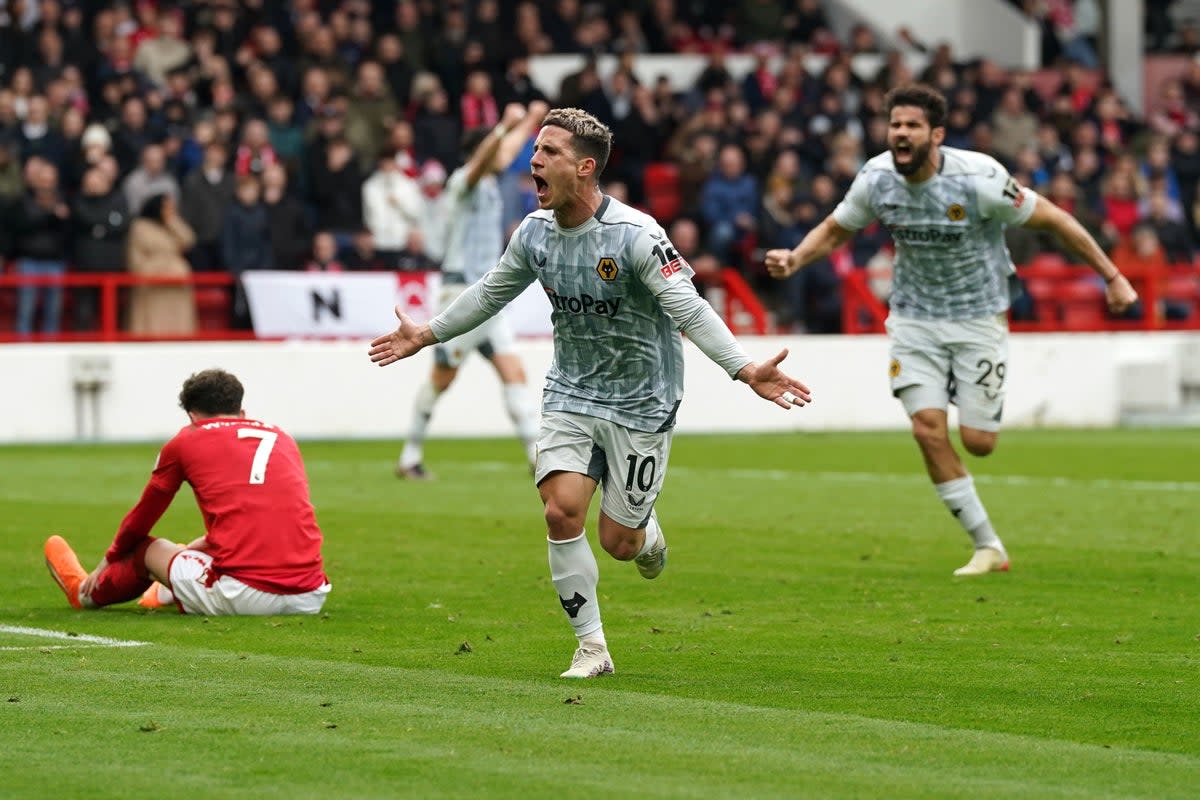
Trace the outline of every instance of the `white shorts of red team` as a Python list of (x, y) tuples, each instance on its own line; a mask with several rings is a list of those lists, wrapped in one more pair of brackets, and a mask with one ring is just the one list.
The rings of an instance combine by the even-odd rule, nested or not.
[(222, 575), (213, 582), (210, 575), (212, 556), (199, 551), (186, 549), (173, 556), (168, 569), (169, 578), (176, 603), (182, 613), (210, 616), (255, 616), (313, 614), (319, 613), (331, 588), (328, 583), (315, 590), (298, 594), (277, 594), (253, 588), (230, 576)]

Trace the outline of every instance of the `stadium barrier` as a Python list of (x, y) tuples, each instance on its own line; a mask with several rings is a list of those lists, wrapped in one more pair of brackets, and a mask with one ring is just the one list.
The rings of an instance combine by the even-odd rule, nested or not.
[[(367, 355), (368, 339), (231, 341), (11, 344), (0, 346), (0, 370), (10, 391), (0, 393), (0, 442), (163, 441), (187, 422), (175, 402), (181, 382), (195, 371), (219, 365), (240, 375), (248, 389), (244, 405), (250, 414), (282, 425), (297, 436), (310, 439), (402, 439), (416, 391), (427, 378), (433, 362), (432, 347), (387, 369), (372, 365)], [(1104, 427), (1118, 424), (1134, 400), (1142, 409), (1166, 412), (1182, 409), (1187, 360), (1200, 354), (1200, 332), (1135, 332), (1014, 335), (1006, 375), (1005, 427)], [(785, 346), (792, 352), (782, 366), (813, 389), (813, 404), (788, 411), (765, 402), (710, 362), (693, 344), (685, 344), (685, 396), (677, 418), (680, 433), (905, 430), (908, 421), (888, 389), (888, 341), (881, 335), (839, 336), (743, 336), (741, 342), (754, 359), (770, 358)], [(482, 358), (469, 358), (452, 388), (444, 394), (430, 428), (432, 437), (512, 436), (512, 429), (493, 369)], [(519, 340), (517, 346), (536, 399), (553, 356), (553, 342), (541, 338)]]
[[(1117, 318), (1106, 311), (1104, 284), (1089, 267), (1067, 263), (1062, 257), (1049, 255), (1036, 258), (1030, 264), (1018, 267), (1017, 272), (1029, 301), (1027, 310), (1033, 319), (1016, 318), (1010, 319), (1010, 330), (1021, 333), (1200, 330), (1200, 272), (1191, 264), (1170, 265), (1159, 263), (1127, 263), (1120, 266), (1139, 294), (1139, 302), (1133, 313)], [(882, 333), (888, 310), (870, 286), (871, 276), (866, 270), (852, 269), (843, 273), (843, 332), (854, 334)]]
[[(414, 319), (425, 322), (436, 310), (440, 273), (259, 271), (246, 273), (245, 281), (256, 330), (230, 328), (233, 277), (226, 273), (203, 273), (171, 278), (132, 275), (128, 273), (66, 273), (60, 276), (0, 274), (0, 343), (179, 341), (358, 337), (385, 330), (394, 324), (393, 307), (401, 304)], [(1029, 299), (1033, 319), (1013, 318), (1009, 325), (1014, 332), (1070, 332), (1200, 330), (1200, 270), (1189, 264), (1125, 263), (1122, 268), (1142, 297), (1135, 315), (1115, 319), (1105, 311), (1103, 285), (1088, 268), (1070, 264), (1058, 256), (1044, 255), (1017, 269)], [(128, 290), (136, 286), (193, 286), (197, 310), (197, 330), (193, 334), (141, 336), (123, 330), (122, 316)], [(18, 335), (14, 328), (17, 289), (22, 286), (57, 287), (64, 290), (64, 323), (70, 322), (73, 289), (93, 288), (99, 291), (98, 324), (94, 330)], [(764, 304), (737, 269), (724, 268), (715, 285), (704, 286), (707, 297), (736, 335), (766, 335), (775, 332)], [(888, 308), (878, 297), (878, 273), (849, 266), (838, 270), (842, 283), (843, 334), (882, 334)], [(550, 334), (549, 306), (535, 284), (506, 310), (517, 335), (540, 338)]]

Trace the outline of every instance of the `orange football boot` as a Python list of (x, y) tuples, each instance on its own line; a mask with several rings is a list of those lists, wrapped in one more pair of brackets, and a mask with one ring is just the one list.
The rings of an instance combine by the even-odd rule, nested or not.
[(77, 609), (83, 608), (79, 597), (79, 587), (89, 574), (82, 566), (75, 553), (63, 537), (54, 534), (46, 540), (44, 547), (45, 562), (51, 575), (61, 588), (71, 606)]

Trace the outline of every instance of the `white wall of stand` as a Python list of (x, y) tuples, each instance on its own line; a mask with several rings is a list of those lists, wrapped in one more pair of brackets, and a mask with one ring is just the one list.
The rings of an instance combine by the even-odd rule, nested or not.
[[(167, 439), (187, 421), (176, 402), (181, 382), (192, 372), (217, 365), (238, 374), (246, 387), (245, 409), (251, 416), (278, 424), (300, 439), (402, 439), (407, 428), (413, 395), (430, 370), (432, 353), (429, 349), (406, 361), (382, 369), (369, 362), (366, 341), (0, 345), (0, 443), (43, 443), (93, 439), (108, 441), (151, 441)], [(679, 418), (678, 432), (770, 432), (905, 429), (908, 423), (898, 402), (891, 397), (887, 377), (887, 342), (883, 336), (743, 337), (743, 344), (752, 357), (763, 360), (787, 346), (785, 369), (811, 386), (815, 401), (807, 408), (785, 411), (759, 399), (745, 386), (731, 381), (692, 344), (686, 343), (686, 392)], [(1113, 333), (1097, 334), (1012, 335), (1005, 426), (1111, 427), (1130, 403), (1167, 410), (1179, 404), (1180, 365), (1189, 341), (1194, 352), (1200, 333)], [(430, 432), (433, 437), (507, 436), (512, 432), (491, 367), (478, 356), (471, 358), (437, 408)], [(550, 340), (523, 340), (519, 346), (537, 397), (553, 353)], [(91, 398), (77, 396), (75, 385), (81, 359), (107, 364), (105, 385)], [(1131, 376), (1142, 376), (1135, 386), (1125, 385)]]

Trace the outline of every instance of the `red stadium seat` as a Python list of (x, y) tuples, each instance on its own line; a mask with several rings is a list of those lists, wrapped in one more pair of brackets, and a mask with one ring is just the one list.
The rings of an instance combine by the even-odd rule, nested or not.
[(1106, 320), (1106, 310), (1104, 298), (1104, 289), (1090, 278), (1061, 283), (1056, 292), (1060, 305), (1062, 326), (1064, 330), (1098, 330), (1104, 328)]
[(223, 287), (196, 287), (194, 295), (197, 311), (197, 326), (199, 330), (222, 330), (229, 328), (231, 317), (231, 300), (227, 289)]
[(680, 193), (678, 168), (674, 163), (664, 162), (652, 162), (645, 167), (643, 175), (644, 192), (650, 213), (663, 225), (667, 225), (678, 216), (682, 208), (682, 198)]

